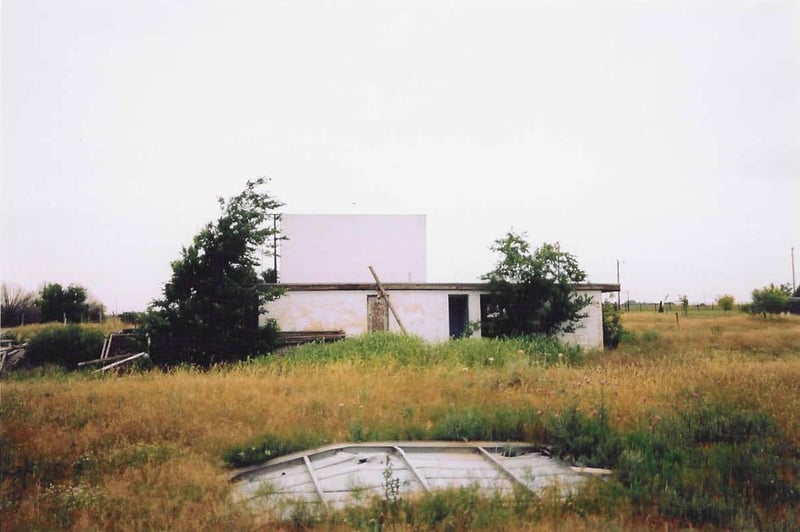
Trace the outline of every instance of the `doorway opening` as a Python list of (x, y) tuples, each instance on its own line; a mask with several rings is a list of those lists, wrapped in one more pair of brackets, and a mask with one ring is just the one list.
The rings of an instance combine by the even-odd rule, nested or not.
[(469, 318), (468, 305), (468, 295), (448, 295), (449, 323), (449, 334), (451, 338), (459, 338), (465, 335), (468, 327)]

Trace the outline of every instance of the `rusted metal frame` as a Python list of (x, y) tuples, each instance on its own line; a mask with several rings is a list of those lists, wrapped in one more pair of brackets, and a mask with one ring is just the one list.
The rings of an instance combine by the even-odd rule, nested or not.
[(328, 503), (324, 496), (324, 493), (318, 480), (316, 476), (315, 471), (308, 456), (309, 455), (303, 455), (303, 459), (316, 490), (321, 502), (327, 509)]
[(403, 334), (408, 336), (408, 334), (402, 322), (387, 293), (384, 289), (382, 284), (377, 275), (373, 267), (370, 264), (369, 269), (375, 280), (378, 288), (382, 296), (386, 301)]
[(149, 334), (143, 335), (126, 333), (121, 332), (117, 333), (111, 333), (104, 338), (104, 342), (101, 351), (100, 359), (113, 359), (113, 357), (109, 357), (110, 350), (112, 346), (114, 337), (125, 337), (140, 338), (143, 336), (147, 337), (147, 346), (149, 351), (150, 343), (150, 339)]
[(513, 482), (529, 491), (534, 492), (525, 482), (520, 479), (513, 473), (482, 447), (479, 446), (475, 448), (486, 458), (505, 476)]
[(427, 493), (431, 491), (425, 479), (416, 469), (408, 458), (405, 452), (402, 448), (398, 446), (394, 446), (394, 448), (404, 461), (409, 469), (417, 479)]

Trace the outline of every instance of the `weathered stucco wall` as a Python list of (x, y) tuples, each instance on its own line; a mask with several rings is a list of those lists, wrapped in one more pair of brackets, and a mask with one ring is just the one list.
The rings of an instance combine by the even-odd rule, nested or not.
[[(266, 308), (268, 314), (262, 316), (262, 321), (273, 317), (284, 331), (343, 330), (349, 336), (366, 333), (368, 329), (367, 318), (367, 295), (376, 295), (378, 291), (331, 290), (333, 291), (291, 291), (276, 301), (270, 302)], [(443, 341), (449, 338), (448, 292), (421, 291), (393, 291), (390, 295), (391, 301), (408, 332), (431, 341)], [(478, 321), (480, 317), (479, 293), (471, 293), (468, 300), (470, 321)], [(389, 316), (389, 331), (400, 332), (400, 327), (390, 311)]]
[[(262, 322), (271, 317), (277, 320), (283, 331), (343, 330), (349, 336), (367, 333), (367, 296), (377, 294), (377, 290), (292, 290), (276, 301), (270, 302), (266, 308), (268, 313), (262, 316)], [(408, 332), (430, 341), (443, 341), (449, 339), (449, 294), (468, 295), (468, 321), (480, 321), (480, 291), (424, 290), (392, 290), (389, 296)], [(580, 293), (592, 296), (592, 302), (585, 310), (588, 315), (574, 334), (563, 335), (562, 340), (590, 349), (602, 347), (602, 311), (601, 302), (602, 290), (580, 290)], [(389, 330), (400, 333), (399, 325), (389, 312)]]

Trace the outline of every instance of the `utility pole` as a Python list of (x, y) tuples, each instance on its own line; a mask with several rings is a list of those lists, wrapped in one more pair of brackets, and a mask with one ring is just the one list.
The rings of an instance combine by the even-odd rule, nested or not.
[(278, 214), (273, 213), (272, 218), (273, 216), (273, 268), (274, 282), (278, 284), (278, 267), (277, 260), (278, 262), (277, 249), (277, 220)]
[(796, 291), (795, 267), (794, 252), (794, 247), (792, 247), (791, 250), (792, 273), (792, 288), (793, 296)]
[(618, 290), (617, 298), (618, 300), (617, 309), (620, 313), (621, 311), (621, 299), (620, 272), (620, 262), (618, 258), (616, 261), (617, 280)]

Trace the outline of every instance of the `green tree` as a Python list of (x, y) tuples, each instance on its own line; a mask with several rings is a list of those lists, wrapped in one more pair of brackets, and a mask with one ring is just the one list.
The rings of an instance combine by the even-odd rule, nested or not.
[(280, 296), (280, 290), (268, 284), (269, 270), (259, 271), (261, 256), (274, 253), (270, 246), (277, 235), (272, 223), (275, 210), (284, 204), (259, 189), (267, 183), (264, 179), (249, 181), (241, 193), (227, 200), (219, 199), (221, 214), (216, 221), (208, 223), (194, 239), (192, 245), (183, 248), (180, 258), (172, 263), (172, 277), (163, 290), (163, 297), (154, 301), (149, 309), (145, 325), (153, 340), (151, 350), (163, 363), (186, 362), (207, 366), (216, 362), (234, 360), (262, 353), (270, 349), (274, 340), (276, 329), (273, 321), (269, 326), (260, 328), (258, 323), (260, 310), (265, 303)]
[(735, 300), (733, 295), (728, 294), (717, 297), (717, 303), (720, 309), (726, 312), (730, 312), (734, 307)]
[(759, 289), (753, 290), (752, 295), (752, 303), (751, 308), (753, 313), (766, 315), (767, 314), (778, 314), (788, 311), (787, 299), (791, 293), (791, 288), (787, 285), (775, 286), (772, 282), (769, 286)]
[(490, 249), (500, 256), (494, 270), (481, 277), (489, 283), (490, 293), (486, 315), (489, 321), (481, 324), (484, 336), (515, 336), (537, 334), (552, 335), (562, 332), (574, 332), (579, 321), (587, 315), (581, 311), (590, 303), (591, 297), (577, 294), (576, 284), (585, 281), (586, 275), (573, 255), (561, 251), (558, 245), (546, 243), (532, 251), (524, 236), (509, 231), (505, 238), (496, 240)]
[(45, 283), (40, 293), (39, 304), (41, 315), (41, 320), (45, 322), (65, 320), (69, 323), (80, 323), (84, 317), (88, 317), (89, 307), (87, 301), (87, 290), (81, 286), (72, 284), (65, 289), (59, 283)]
[(682, 310), (684, 315), (688, 315), (688, 311), (689, 305), (688, 295), (683, 295), (678, 297), (681, 303)]

